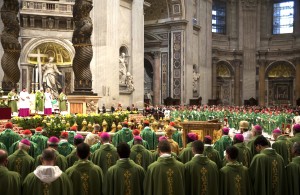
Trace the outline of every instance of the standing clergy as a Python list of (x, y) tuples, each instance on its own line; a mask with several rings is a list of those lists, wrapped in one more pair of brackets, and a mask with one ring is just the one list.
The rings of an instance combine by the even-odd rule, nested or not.
[(91, 158), (92, 162), (97, 165), (102, 169), (104, 175), (105, 175), (108, 169), (115, 164), (119, 157), (116, 148), (111, 144), (110, 143), (110, 135), (106, 132), (102, 132), (100, 137), (101, 141), (101, 144), (100, 149), (96, 150), (93, 154)]
[(76, 149), (78, 145), (84, 142), (84, 137), (80, 134), (79, 134), (75, 136), (74, 139), (74, 144), (76, 148), (66, 157), (66, 159), (68, 163), (68, 167), (69, 167), (73, 166), (75, 162), (79, 160), (77, 153), (77, 149)]
[(52, 95), (50, 89), (51, 88), (46, 88), (45, 97), (45, 103), (44, 114), (47, 115), (51, 115), (52, 113)]
[(133, 139), (132, 130), (131, 131), (128, 127), (128, 122), (126, 121), (122, 123), (124, 124), (123, 125), (121, 130), (114, 134), (112, 142), (116, 147), (119, 143), (123, 142), (127, 142), (126, 143), (132, 140)]
[(31, 145), (30, 141), (26, 139), (22, 139), (18, 144), (18, 150), (16, 150), (13, 154), (8, 157), (8, 166), (7, 166), (10, 171), (14, 171), (18, 172), (21, 176), (21, 180), (23, 181), (27, 175), (33, 171), (34, 167), (34, 160), (28, 153), (29, 149), (31, 146)]
[(71, 180), (73, 184), (73, 187), (74, 195), (100, 195), (102, 194), (103, 184), (102, 186), (103, 180), (103, 174), (101, 168), (90, 161), (88, 159), (90, 155), (90, 147), (87, 143), (82, 143), (78, 145), (76, 149), (76, 153), (79, 159), (75, 164), (66, 170), (66, 174), (68, 175)]
[(226, 149), (226, 147), (230, 146), (232, 145), (232, 141), (228, 134), (229, 134), (229, 129), (228, 127), (224, 127), (222, 130), (222, 136), (219, 140), (218, 139), (214, 145), (214, 149), (215, 149), (219, 152), (221, 159), (224, 159), (224, 153)]
[(197, 140), (198, 140), (198, 135), (194, 133), (188, 133), (187, 138), (187, 143), (186, 148), (183, 149), (180, 153), (178, 157), (181, 162), (185, 164), (186, 163), (188, 162), (193, 158), (194, 154), (192, 150), (192, 143)]
[[(27, 129), (22, 132), (22, 137), (28, 140), (29, 140), (31, 148), (30, 146), (30, 148), (28, 152), (28, 153), (31, 157), (35, 158), (37, 155), (36, 150), (37, 152), (37, 144), (33, 143), (35, 142), (30, 141), (30, 139), (32, 135), (31, 131), (28, 129)], [(9, 154), (13, 154), (17, 149), (18, 151), (19, 145), (20, 140), (19, 140), (14, 143), (13, 143), (9, 149)]]
[(65, 115), (63, 114), (67, 114), (67, 97), (63, 90), (62, 90), (58, 98), (59, 104), (59, 108), (60, 114)]
[(23, 195), (31, 195), (35, 194), (36, 195), (40, 194), (55, 195), (73, 195), (73, 188), (72, 183), (68, 176), (60, 170), (59, 166), (55, 166), (56, 152), (54, 149), (48, 148), (43, 151), (41, 158), (42, 165), (37, 167), (35, 170), (26, 177), (23, 183), (22, 192)]
[(30, 115), (30, 98), (29, 93), (28, 93), (26, 88), (22, 88), (24, 89), (20, 92), (19, 99), (19, 116), (24, 117), (26, 117)]
[(35, 98), (35, 112), (39, 114), (44, 114), (44, 109), (45, 99), (45, 95), (42, 87), (41, 89), (36, 91)]
[(47, 146), (48, 137), (47, 137), (43, 135), (42, 136), (42, 131), (43, 131), (42, 127), (37, 127), (35, 131), (35, 134), (30, 137), (30, 141), (36, 144), (37, 146), (36, 150), (35, 151), (35, 155), (37, 156), (41, 154), (42, 154), (42, 152)]
[(177, 195), (181, 195), (185, 194), (184, 189), (185, 191), (184, 170), (184, 165), (171, 156), (171, 145), (167, 140), (163, 140), (158, 143), (158, 149), (160, 156), (157, 161), (151, 164), (148, 168), (145, 179), (144, 184), (144, 195), (163, 195), (168, 194)]
[(9, 122), (5, 124), (5, 129), (0, 135), (0, 142), (2, 142), (5, 146), (8, 151), (9, 149), (14, 142), (21, 140), (21, 139), (20, 135), (16, 133), (12, 130), (13, 126), (14, 125), (10, 122)]
[(259, 136), (254, 140), (254, 145), (256, 149), (259, 154), (255, 155), (252, 161), (249, 169), (249, 173), (251, 178), (254, 189), (254, 194), (269, 195), (277, 195), (286, 194), (285, 188), (287, 184), (286, 183), (285, 175), (284, 162), (283, 158), (278, 154), (277, 154), (275, 150), (271, 148), (267, 139), (263, 136)]
[(293, 133), (294, 137), (290, 138), (290, 140), (292, 143), (299, 142), (300, 142), (300, 124), (294, 124), (293, 127)]
[(143, 139), (139, 136), (135, 136), (134, 139), (134, 143), (132, 147), (131, 148), (130, 159), (131, 159), (137, 164), (141, 166), (146, 170), (147, 170), (147, 168), (153, 161), (152, 153), (143, 146)]
[(244, 166), (236, 160), (239, 154), (239, 150), (234, 146), (229, 146), (226, 150), (226, 155), (225, 157), (228, 163), (227, 162), (226, 166), (221, 169), (220, 170), (220, 194), (223, 195), (252, 195), (252, 187), (251, 182), (248, 171), (248, 168)]
[(119, 195), (123, 194), (138, 195), (143, 195), (143, 183), (145, 175), (144, 168), (136, 164), (129, 158), (130, 154), (130, 148), (128, 144), (123, 142), (117, 146), (117, 151), (120, 158), (115, 165), (109, 168), (107, 172), (105, 177), (104, 184), (103, 194), (108, 195)]
[[(140, 131), (138, 129), (134, 129), (132, 132), (134, 138), (130, 141), (129, 140), (128, 144), (130, 147), (131, 148), (134, 144), (134, 140), (135, 136), (140, 136)], [(142, 139), (142, 143), (144, 147), (148, 150), (149, 150), (149, 146), (147, 141)]]
[(175, 153), (176, 153), (177, 157), (179, 154), (179, 146), (177, 142), (173, 140), (172, 135), (173, 137), (173, 133), (177, 130), (172, 126), (170, 125), (169, 124), (165, 130), (167, 139), (169, 142), (171, 146), (171, 151)]
[(249, 131), (249, 122), (247, 121), (240, 121), (239, 125), (240, 133), (243, 134), (245, 144), (247, 144), (252, 138), (252, 133), (253, 132)]
[[(258, 125), (256, 125), (252, 127), (252, 133), (253, 137), (252, 138), (247, 144), (247, 146), (251, 151), (253, 158), (257, 153), (258, 155), (259, 151), (257, 151), (255, 146), (254, 143), (257, 137), (262, 136), (262, 131), (263, 133), (262, 127)], [(271, 146), (271, 144), (269, 142), (268, 140), (269, 146)]]
[(293, 156), (292, 162), (290, 162), (286, 168), (287, 174), (288, 192), (287, 194), (292, 195), (299, 195), (300, 193), (300, 184), (299, 186), (300, 180), (300, 142), (297, 142), (293, 144), (292, 152), (294, 157)]
[(272, 144), (272, 148), (275, 149), (276, 152), (283, 157), (285, 164), (285, 166), (289, 164), (291, 162), (292, 158), (292, 153), (291, 155), (292, 149), (292, 145), (293, 145), (291, 141), (286, 137), (288, 136), (282, 135), (281, 129), (276, 129), (271, 133), (273, 133), (273, 137), (275, 140), (276, 141)]
[(66, 157), (68, 155), (74, 150), (74, 146), (68, 142), (68, 132), (64, 131), (62, 131), (61, 134), (60, 138), (61, 138), (59, 143), (58, 145), (58, 149), (57, 149), (60, 154)]
[(208, 157), (208, 158), (216, 163), (219, 169), (222, 167), (222, 160), (221, 160), (219, 152), (213, 148), (212, 144), (212, 140), (211, 136), (208, 135), (204, 137), (204, 150), (203, 154)]
[[(202, 141), (196, 140), (191, 143), (192, 151), (194, 155), (194, 156), (190, 161), (185, 164), (185, 193), (186, 195), (191, 194), (189, 195), (196, 194), (204, 194), (213, 195), (218, 194), (219, 190), (218, 186), (219, 182), (219, 176), (218, 169), (217, 165), (206, 156), (203, 155), (204, 147), (204, 145)], [(214, 183), (213, 184), (215, 185), (208, 185), (210, 184)]]
[(7, 167), (6, 168), (8, 161), (7, 159), (8, 155), (6, 151), (0, 149), (0, 183), (1, 195), (21, 195), (21, 179), (20, 175), (16, 172), (12, 171), (9, 171)]
[(17, 113), (18, 111), (17, 103), (18, 99), (18, 97), (15, 91), (15, 88), (13, 88), (8, 94), (7, 99), (8, 97), (8, 105), (11, 109), (11, 111), (13, 115)]

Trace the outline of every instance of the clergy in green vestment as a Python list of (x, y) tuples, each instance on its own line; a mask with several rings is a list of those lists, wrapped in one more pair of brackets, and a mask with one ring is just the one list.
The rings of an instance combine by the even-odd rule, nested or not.
[(0, 149), (7, 151), (6, 147), (1, 141), (0, 144)]
[(130, 154), (130, 148), (127, 143), (123, 142), (117, 146), (117, 151), (120, 158), (115, 165), (109, 168), (106, 174), (104, 182), (103, 194), (108, 195), (124, 195), (128, 194), (133, 195), (143, 195), (143, 183), (145, 175), (144, 168), (136, 164), (129, 158)]
[(62, 155), (66, 157), (68, 155), (76, 148), (73, 145), (68, 142), (68, 132), (64, 131), (62, 133), (61, 131), (60, 141), (58, 145), (58, 147), (57, 151)]
[(198, 140), (198, 135), (194, 133), (188, 133), (187, 136), (187, 143), (186, 148), (183, 149), (180, 153), (178, 157), (178, 158), (181, 162), (185, 164), (186, 163), (190, 161), (193, 157), (194, 155), (192, 151), (192, 142)]
[(73, 194), (76, 195), (100, 195), (102, 194), (103, 186), (103, 173), (100, 167), (96, 165), (90, 161), (88, 159), (90, 155), (90, 147), (87, 143), (82, 143), (78, 145), (77, 144), (76, 153), (79, 159), (75, 164), (66, 170), (66, 174), (68, 175), (71, 180), (73, 184)]
[(8, 151), (10, 147), (11, 147), (11, 145), (17, 141), (21, 140), (21, 139), (20, 135), (16, 133), (12, 130), (13, 126), (11, 122), (9, 122), (5, 124), (5, 130), (1, 133), (0, 134), (0, 142), (2, 142), (5, 146)]
[(67, 110), (67, 97), (63, 91), (62, 91), (59, 96), (58, 98), (59, 104), (59, 109), (61, 113), (64, 112), (68, 111)]
[(0, 194), (3, 195), (21, 195), (21, 177), (19, 173), (13, 171), (9, 171), (7, 167), (8, 159), (7, 160), (8, 155), (7, 151), (3, 150), (0, 149)]
[[(257, 137), (261, 136), (262, 135), (262, 131), (263, 131), (260, 125), (255, 125), (254, 127), (253, 125), (252, 132), (251, 130), (253, 136), (251, 140), (247, 143), (247, 146), (250, 150), (253, 158), (256, 154), (260, 153), (256, 150), (254, 143)], [(268, 140), (269, 146), (271, 146), (270, 142)]]
[(214, 145), (214, 149), (216, 149), (219, 153), (222, 160), (224, 157), (224, 151), (227, 149), (225, 148), (232, 145), (232, 141), (228, 134), (229, 134), (229, 129), (228, 127), (224, 127), (222, 130), (222, 137), (218, 140), (216, 141)]
[(41, 155), (42, 165), (37, 167), (34, 171), (27, 176), (24, 181), (22, 187), (22, 195), (40, 195), (44, 194), (51, 195), (73, 195), (73, 186), (71, 181), (66, 174), (62, 172), (58, 166), (55, 166), (55, 160), (57, 156), (55, 150), (51, 148), (46, 148)]
[[(136, 136), (140, 136), (140, 131), (138, 129), (134, 129), (132, 132), (133, 136), (133, 139), (130, 141), (126, 143), (130, 146), (130, 149), (134, 144), (134, 137)], [(149, 146), (147, 141), (146, 140), (142, 140), (142, 143), (144, 147), (148, 150), (149, 150)]]
[[(68, 166), (66, 158), (57, 151), (59, 140), (57, 137), (53, 136), (49, 138), (47, 142), (48, 148), (52, 149), (54, 150), (56, 155), (55, 164), (57, 166), (63, 171), (65, 171), (66, 170)], [(42, 164), (42, 155), (40, 155), (36, 157), (35, 162), (35, 167), (37, 167)]]
[(43, 114), (44, 114), (45, 97), (45, 95), (43, 90), (41, 87), (41, 89), (36, 91), (35, 98), (35, 109), (36, 113)]
[[(23, 138), (24, 138), (30, 141), (30, 148), (28, 152), (28, 153), (31, 157), (36, 158), (37, 154), (36, 151), (37, 153), (37, 144), (31, 141), (30, 140), (30, 139), (32, 135), (31, 131), (27, 129), (22, 132)], [(19, 145), (20, 140), (19, 140), (14, 143), (13, 143), (9, 149), (9, 154), (13, 154), (17, 149), (18, 151)]]
[(77, 131), (76, 128), (77, 129), (76, 126), (74, 126), (76, 129), (74, 131), (73, 128), (74, 130), (73, 125), (70, 129), (70, 131), (68, 133), (68, 138), (67, 138), (69, 143), (73, 145), (74, 143), (74, 138), (77, 134), (76, 131)]
[(292, 152), (294, 156), (292, 160), (293, 161), (289, 163), (286, 168), (287, 175), (288, 193), (290, 195), (299, 195), (300, 193), (300, 153), (300, 142), (297, 142), (293, 144)]
[(272, 148), (275, 149), (276, 152), (283, 157), (285, 164), (285, 166), (289, 164), (291, 162), (292, 158), (292, 153), (291, 155), (292, 147), (293, 143), (286, 137), (288, 136), (282, 135), (282, 134), (281, 130), (277, 129), (276, 129), (274, 130), (273, 131), (273, 137), (275, 140), (276, 141), (272, 144)]
[[(252, 159), (252, 155), (250, 150), (246, 145), (244, 141), (244, 137), (243, 134), (236, 134), (233, 139), (233, 146), (235, 146), (238, 150), (238, 155), (236, 159), (236, 161), (240, 163), (244, 166), (248, 168), (250, 167), (250, 164)], [(225, 166), (228, 162), (225, 157)]]
[(37, 127), (35, 131), (35, 134), (30, 137), (30, 141), (35, 143), (37, 145), (35, 153), (36, 156), (40, 155), (42, 152), (47, 146), (48, 137), (47, 137), (43, 135), (42, 136), (42, 131), (43, 131), (42, 127)]
[(226, 154), (225, 158), (228, 163), (224, 167), (220, 169), (220, 195), (251, 195), (253, 194), (251, 182), (248, 171), (248, 168), (244, 166), (239, 162), (237, 160), (238, 155), (239, 151), (235, 146), (229, 146), (226, 150)]
[(13, 88), (8, 94), (7, 98), (8, 100), (8, 105), (11, 109), (11, 112), (14, 113), (14, 112), (18, 112), (17, 101), (18, 101), (18, 97), (15, 91), (15, 88)]
[(241, 134), (243, 134), (245, 144), (247, 144), (252, 138), (252, 133), (253, 132), (249, 131), (249, 122), (247, 121), (240, 121), (239, 124), (239, 129)]
[(147, 170), (147, 167), (153, 162), (153, 158), (152, 153), (143, 146), (142, 138), (139, 136), (135, 136), (134, 140), (134, 144), (131, 148), (130, 159), (134, 161), (137, 164), (141, 166), (146, 170)]
[(158, 143), (158, 149), (160, 156), (157, 161), (148, 166), (148, 169), (145, 177), (144, 186), (144, 195), (164, 195), (168, 194), (177, 195), (185, 195), (184, 165), (171, 156), (171, 145), (167, 140), (163, 140)]
[(219, 169), (222, 167), (222, 160), (221, 160), (219, 152), (213, 148), (212, 144), (212, 140), (211, 136), (208, 135), (204, 137), (204, 150), (203, 155), (207, 156), (208, 158), (214, 162), (215, 162)]
[(219, 175), (218, 168), (215, 162), (211, 161), (208, 157), (203, 155), (204, 145), (202, 141), (196, 140), (191, 143), (192, 150), (194, 157), (190, 161), (185, 164), (185, 195), (201, 194), (210, 195), (215, 195), (219, 194), (219, 188), (217, 187), (219, 184)]
[(74, 166), (73, 165), (74, 163), (79, 160), (77, 153), (77, 150), (76, 149), (78, 145), (84, 142), (84, 137), (80, 134), (79, 134), (74, 137), (74, 141), (73, 141), (76, 148), (66, 157), (66, 159), (68, 163), (68, 167)]
[(158, 139), (155, 133), (149, 126), (149, 121), (145, 120), (144, 123), (144, 128), (141, 132), (140, 136), (144, 139), (143, 140), (147, 141), (149, 148), (149, 150), (156, 150), (157, 145), (158, 141)]
[(90, 148), (91, 153), (93, 154), (96, 150), (100, 149), (101, 143), (100, 139), (96, 144), (93, 144)]
[(115, 149), (114, 145), (110, 144), (110, 135), (106, 132), (102, 132), (100, 136), (101, 144), (100, 149), (97, 150), (92, 154), (91, 159), (92, 162), (97, 165), (102, 169), (104, 175), (105, 175), (109, 167), (113, 166), (119, 158), (116, 148)]
[(19, 149), (17, 150), (12, 154), (8, 157), (8, 164), (7, 166), (10, 171), (14, 171), (19, 173), (21, 176), (21, 180), (23, 181), (27, 175), (33, 171), (34, 167), (34, 160), (28, 153), (29, 149), (31, 146), (30, 141), (26, 139), (24, 139), (19, 142), (18, 147)]
[(290, 138), (290, 140), (292, 143), (299, 142), (300, 142), (300, 124), (295, 124), (293, 127), (293, 131), (294, 137)]
[(132, 130), (131, 131), (128, 127), (128, 122), (123, 122), (123, 124), (122, 129), (117, 132), (113, 137), (112, 141), (114, 145), (115, 146), (116, 146), (120, 143), (122, 142), (126, 142), (126, 143), (132, 140), (133, 139)]
[(277, 154), (275, 150), (270, 147), (267, 139), (263, 136), (258, 136), (254, 142), (254, 147), (258, 150), (259, 154), (255, 155), (251, 163), (249, 170), (250, 178), (251, 178), (254, 190), (254, 194), (265, 195), (281, 195), (286, 194), (286, 185), (287, 187), (284, 165), (284, 161), (282, 157), (278, 154)]

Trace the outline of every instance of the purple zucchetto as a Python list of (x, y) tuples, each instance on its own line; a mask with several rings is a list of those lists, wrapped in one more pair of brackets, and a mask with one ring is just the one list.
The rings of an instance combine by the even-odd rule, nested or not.
[(59, 139), (57, 137), (53, 136), (49, 138), (47, 142), (49, 146), (50, 145), (58, 145), (59, 141)]
[(244, 140), (244, 136), (241, 134), (236, 134), (235, 137), (236, 140), (243, 142)]
[(22, 144), (27, 145), (25, 146), (30, 146), (31, 145), (30, 141), (26, 139), (23, 139), (19, 142)]

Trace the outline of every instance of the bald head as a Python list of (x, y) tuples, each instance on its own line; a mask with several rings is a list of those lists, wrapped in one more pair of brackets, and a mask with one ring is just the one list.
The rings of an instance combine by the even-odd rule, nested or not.
[(55, 165), (56, 155), (55, 150), (51, 148), (48, 148), (44, 150), (42, 154), (41, 161), (42, 159), (42, 164), (44, 165), (53, 166)]
[(5, 166), (7, 162), (7, 158), (8, 156), (7, 152), (4, 150), (0, 149), (0, 165), (4, 165)]

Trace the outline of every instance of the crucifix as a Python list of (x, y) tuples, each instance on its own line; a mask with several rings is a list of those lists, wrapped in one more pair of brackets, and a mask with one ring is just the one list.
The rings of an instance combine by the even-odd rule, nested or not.
[(40, 50), (41, 49), (37, 48), (37, 53), (32, 54), (28, 54), (28, 57), (35, 57), (37, 58), (38, 72), (38, 76), (36, 73), (36, 78), (37, 78), (39, 79), (35, 79), (37, 80), (35, 81), (39, 83), (39, 87), (41, 90), (42, 86), (42, 71), (41, 58), (44, 57), (48, 57), (48, 55), (46, 54), (42, 54), (41, 55)]

